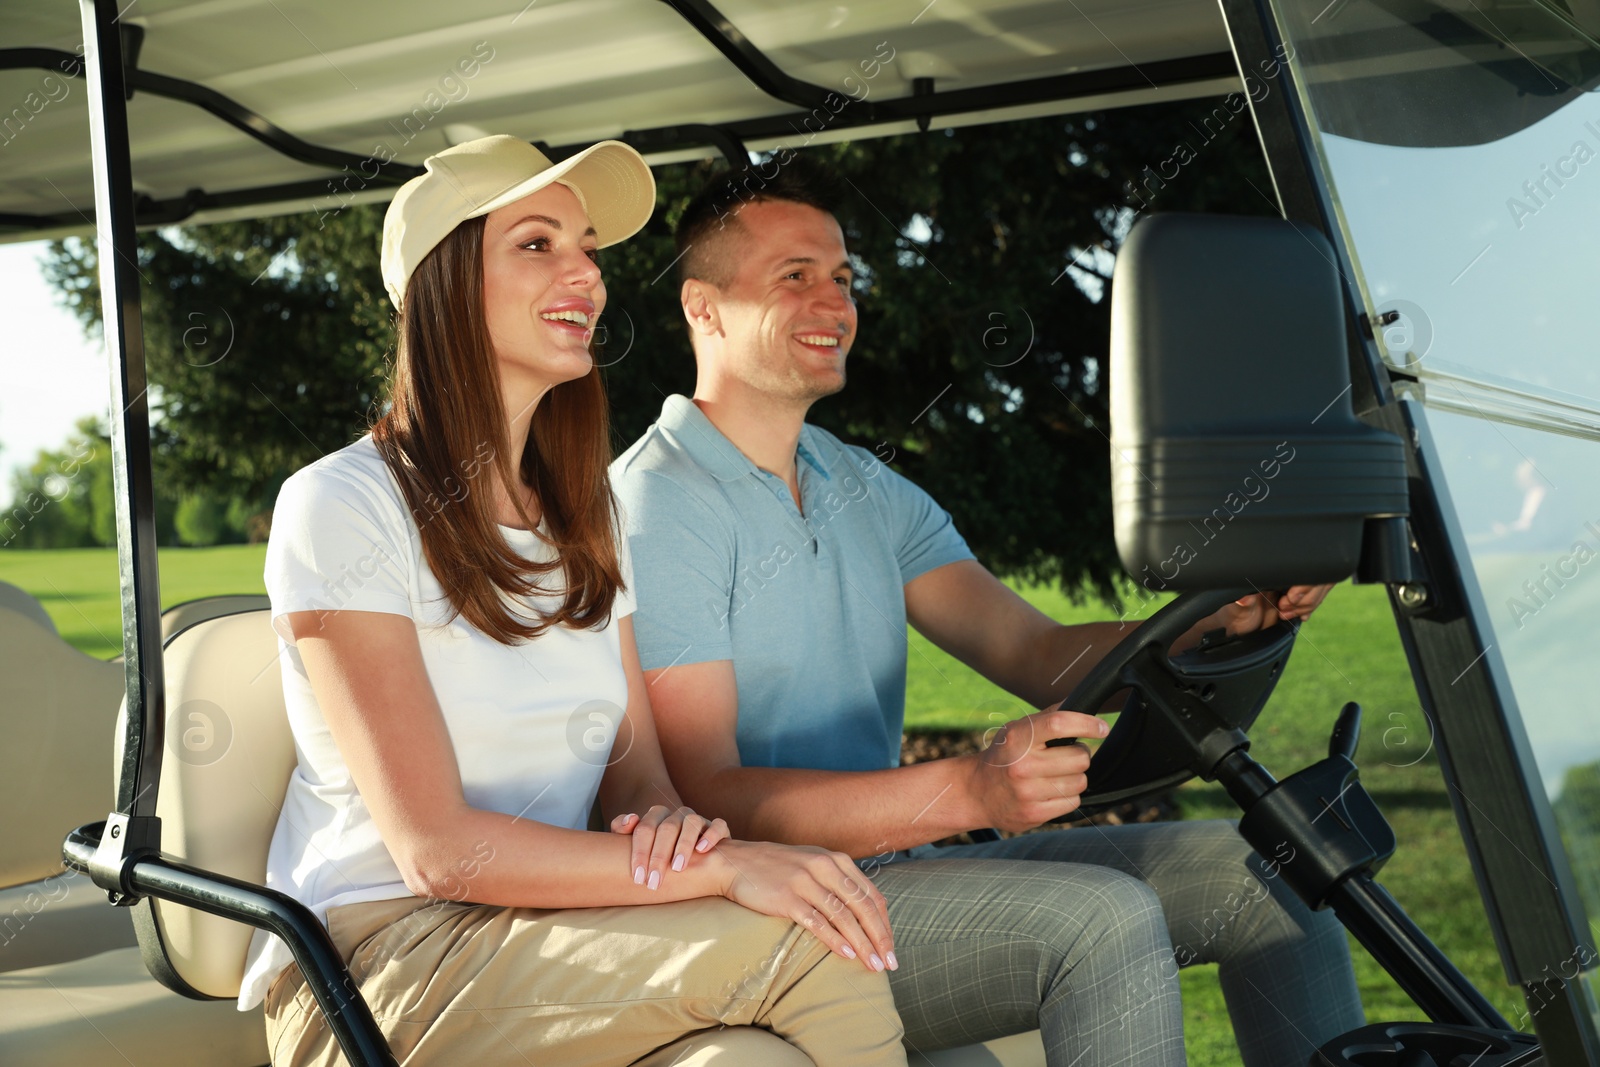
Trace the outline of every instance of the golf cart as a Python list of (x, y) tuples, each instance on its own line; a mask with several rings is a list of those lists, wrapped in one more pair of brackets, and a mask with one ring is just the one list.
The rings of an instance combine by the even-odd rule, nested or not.
[[(1067, 3), (948, 0), (909, 5), (629, 0), (456, 4), (142, 3), (85, 0), (1, 10), (0, 97), (7, 148), (0, 228), (11, 240), (92, 232), (98, 244), (112, 387), (125, 666), (114, 810), (74, 827), (48, 772), (7, 822), (47, 823), (65, 861), (129, 914), (137, 951), (109, 940), (0, 974), (0, 1058), (9, 1064), (111, 1059), (253, 1065), (266, 1061), (258, 1016), (228, 1016), (252, 926), (288, 942), (352, 1064), (394, 1061), (320, 924), (293, 900), (261, 888), (267, 843), (293, 759), (266, 613), (232, 604), (195, 609), (162, 640), (135, 228), (383, 201), (427, 153), (485, 130), (533, 131), (551, 156), (618, 135), (659, 164), (719, 153), (735, 164), (784, 146), (1222, 93), (1250, 114), (1270, 168), (1280, 220), (1156, 216), (1137, 223), (1118, 259), (1111, 374), (1113, 482), (1119, 553), (1147, 590), (1187, 592), (1109, 656), (1068, 703), (1091, 707), (1125, 689), (1134, 694), (1097, 758), (1087, 803), (1098, 806), (1197, 776), (1222, 783), (1242, 810), (1241, 830), (1265, 856), (1287, 843), (1284, 876), (1311, 902), (1333, 908), (1429, 1021), (1373, 1025), (1324, 1045), (1319, 1064), (1600, 1065), (1593, 915), (1600, 915), (1600, 818), (1563, 798), (1600, 756), (1583, 704), (1600, 690), (1600, 671), (1582, 647), (1600, 493), (1584, 462), (1600, 429), (1600, 364), (1581, 359), (1584, 300), (1600, 256), (1581, 240), (1600, 220), (1600, 181), (1583, 175), (1600, 149), (1600, 7), (1592, 0), (1201, 0)], [(1247, 736), (1295, 641), (1287, 627), (1169, 659), (1161, 642), (1241, 591), (1353, 576), (1385, 584), (1506, 978), (1526, 996), (1531, 1036), (1511, 1027), (1373, 880), (1395, 841), (1354, 771), (1358, 710), (1329, 711), (1330, 757), (1278, 780), (1249, 756)], [(180, 755), (168, 730), (213, 708), (232, 735), (214, 759)], [(53, 863), (0, 856), (10, 890), (53, 901)], [(1042, 1062), (1028, 1040), (928, 1055), (936, 1063)], [(114, 708), (72, 706), (79, 748), (98, 720), (110, 754)], [(1129, 182), (1134, 197), (1188, 164), (1177, 152)], [(41, 695), (62, 705), (95, 699), (88, 684)], [(90, 122), (67, 100), (83, 91)]]

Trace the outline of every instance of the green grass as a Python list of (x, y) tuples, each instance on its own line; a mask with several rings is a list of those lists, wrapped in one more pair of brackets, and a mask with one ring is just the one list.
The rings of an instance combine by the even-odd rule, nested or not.
[[(117, 557), (113, 550), (96, 548), (41, 551), (0, 550), (0, 579), (19, 586), (43, 602), (63, 638), (83, 652), (101, 658), (111, 658), (122, 653), (120, 600)], [(237, 593), (264, 593), (263, 575), (265, 544), (224, 546), (213, 548), (167, 548), (158, 551), (162, 609), (197, 597)]]
[[(1365, 708), (1365, 727), (1359, 755), (1364, 780), (1394, 826), (1401, 847), (1382, 875), (1384, 883), (1453, 960), (1514, 1021), (1522, 1009), (1521, 997), (1505, 984), (1440, 773), (1383, 590), (1345, 585), (1338, 588), (1305, 627), (1284, 677), (1253, 733), (1253, 754), (1281, 777), (1324, 756), (1333, 719), (1344, 702), (1356, 699)], [(120, 651), (116, 558), (108, 549), (46, 552), (0, 551), (0, 578), (20, 586), (42, 599), (65, 638), (85, 652), (106, 658)], [(909, 728), (984, 728), (1029, 711), (914, 633), (910, 637), (907, 720)], [(212, 549), (171, 549), (160, 552), (163, 606), (211, 594), (262, 592), (263, 546), (229, 546)], [(1239, 1063), (1227, 1015), (1212, 968), (1186, 970), (1183, 980), (1189, 1062), (1196, 1067), (1223, 1067)], [(1358, 980), (1369, 1019), (1374, 1021), (1422, 1017), (1382, 970), (1352, 942)], [(1218, 787), (1190, 782), (1178, 795), (1185, 818), (1229, 817), (1238, 814)], [(1068, 623), (1110, 616), (1104, 607), (1073, 605), (1053, 590), (1022, 589), (1024, 596), (1052, 616)]]

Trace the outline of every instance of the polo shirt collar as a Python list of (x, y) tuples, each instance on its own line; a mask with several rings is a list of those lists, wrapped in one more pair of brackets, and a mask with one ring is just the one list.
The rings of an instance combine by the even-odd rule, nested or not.
[(797, 455), (799, 459), (803, 460), (825, 480), (831, 480), (831, 473), (814, 451), (807, 447), (807, 439), (815, 432), (809, 424), (805, 424), (797, 444)]
[[(680, 394), (673, 394), (665, 400), (659, 419), (660, 425), (674, 434), (690, 457), (720, 481), (731, 481), (752, 473), (765, 474), (719, 430), (711, 422), (691, 399)], [(822, 477), (831, 481), (831, 474), (808, 442), (814, 432), (810, 424), (804, 424), (797, 446), (797, 459), (802, 460)]]

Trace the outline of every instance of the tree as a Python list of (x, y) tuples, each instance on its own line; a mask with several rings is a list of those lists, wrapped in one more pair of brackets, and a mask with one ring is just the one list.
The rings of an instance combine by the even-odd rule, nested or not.
[[(218, 498), (271, 499), (287, 474), (354, 439), (377, 404), (385, 353), (392, 347), (391, 311), (379, 277), (378, 253), (383, 208), (361, 207), (346, 209), (319, 230), (315, 216), (286, 216), (140, 234), (139, 251), (147, 369), (152, 386), (154, 475), (180, 495), (205, 489)], [(53, 242), (46, 260), (46, 273), (88, 330), (100, 327), (95, 246), (88, 241)]]
[[(59, 450), (40, 450), (30, 467), (13, 472), (13, 501), (8, 510), (0, 513), (0, 548), (41, 549), (116, 545), (115, 497), (111, 443), (107, 431), (95, 416), (82, 418)], [(158, 544), (214, 544), (224, 541), (263, 540), (265, 535), (253, 522), (261, 509), (260, 500), (226, 499), (198, 491), (179, 498), (168, 481), (155, 485), (155, 524)]]
[[(1271, 213), (1270, 184), (1241, 96), (1193, 101), (803, 148), (835, 166), (854, 188), (840, 219), (859, 265), (860, 337), (850, 357), (850, 386), (813, 408), (814, 421), (875, 452), (930, 491), (953, 515), (977, 556), (994, 569), (1112, 598), (1118, 566), (1111, 538), (1105, 359), (1108, 346), (1110, 268), (1132, 219), (1149, 209)], [(158, 474), (184, 492), (210, 487), (217, 496), (270, 500), (283, 476), (359, 434), (381, 398), (380, 378), (394, 332), (377, 265), (382, 207), (350, 208), (333, 217), (289, 216), (142, 235), (140, 257), (151, 381), (159, 388)], [(619, 448), (643, 433), (669, 393), (692, 391), (694, 372), (678, 305), (671, 229), (689, 198), (717, 168), (699, 163), (657, 167), (658, 210), (642, 234), (601, 254), (609, 293), (601, 352)], [(91, 246), (54, 245), (49, 273), (86, 325), (98, 324)]]
[[(61, 548), (115, 545), (115, 518), (112, 479), (111, 442), (99, 419), (91, 416), (80, 419), (60, 450), (41, 450), (28, 468), (15, 470), (12, 480), (13, 497), (10, 509), (0, 516), (0, 548)], [(165, 521), (170, 524), (170, 501), (157, 496), (158, 540)]]
[(207, 547), (217, 544), (226, 532), (227, 506), (210, 496), (202, 493), (188, 494), (180, 500), (174, 516), (174, 529), (180, 541), (185, 545), (195, 547)]

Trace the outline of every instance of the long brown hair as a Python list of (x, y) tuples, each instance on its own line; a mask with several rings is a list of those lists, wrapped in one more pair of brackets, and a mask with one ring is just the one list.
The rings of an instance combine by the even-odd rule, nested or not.
[[(594, 627), (608, 620), (621, 583), (614, 502), (609, 481), (610, 437), (606, 396), (597, 370), (551, 388), (536, 407), (525, 448), (514, 469), (508, 454), (508, 431), (494, 353), (483, 305), (483, 217), (463, 222), (416, 266), (405, 293), (389, 409), (372, 426), (373, 439), (399, 484), (419, 528), (423, 552), (458, 615), (506, 645), (536, 637), (553, 626)], [(488, 479), (498, 477), (506, 487), (519, 486), (514, 470), (536, 494), (548, 532), (538, 535), (556, 549), (553, 561), (534, 563), (517, 554), (498, 529)], [(560, 609), (529, 618), (504, 597), (563, 592)], [(534, 525), (515, 492), (511, 494), (520, 516), (531, 529)]]

